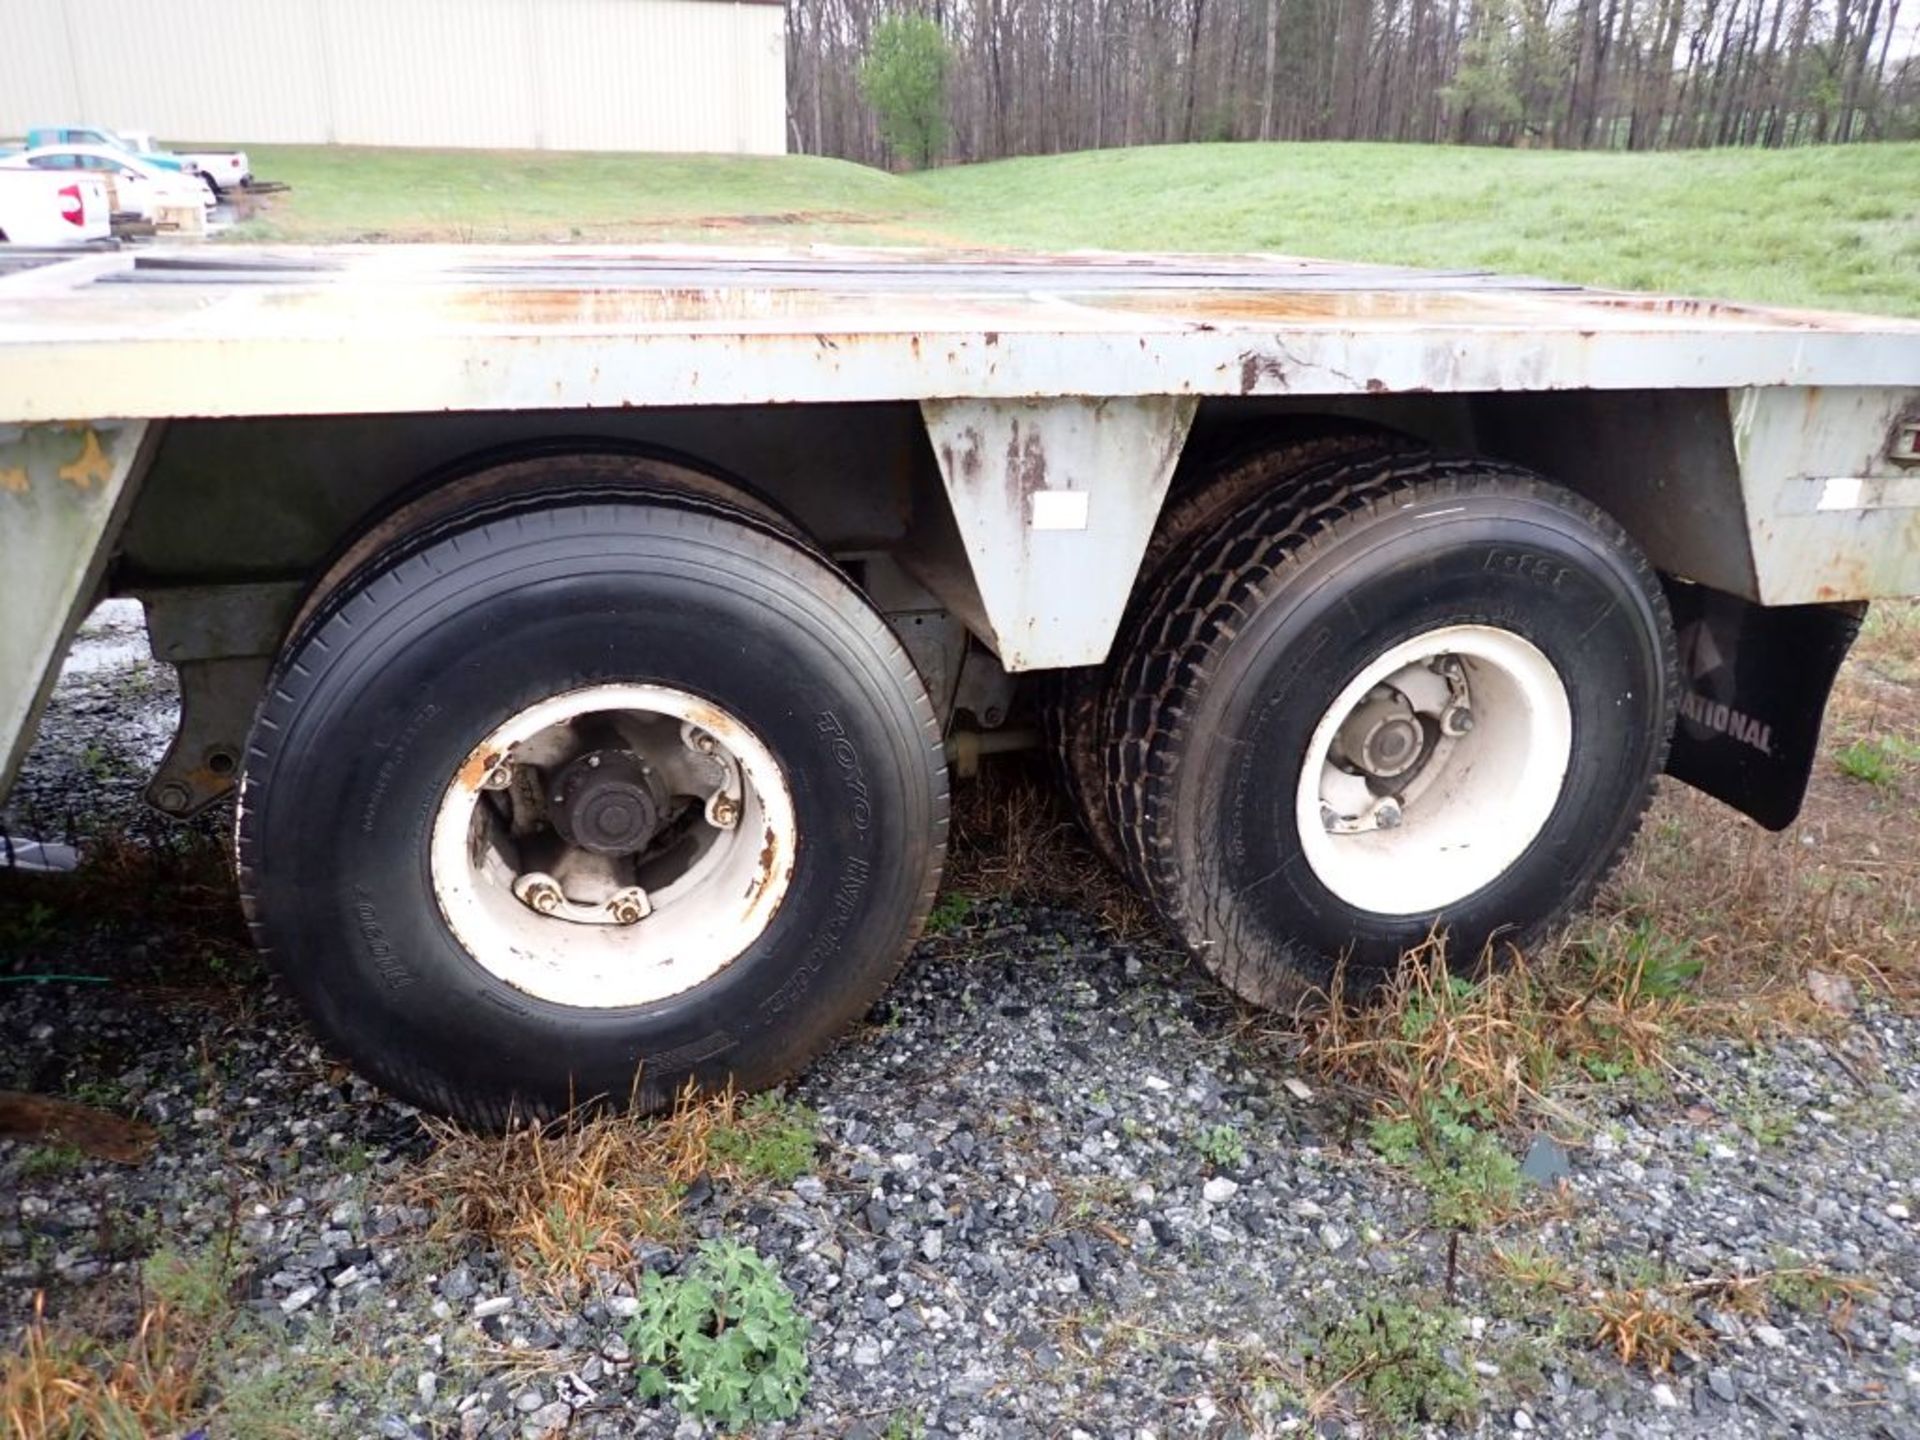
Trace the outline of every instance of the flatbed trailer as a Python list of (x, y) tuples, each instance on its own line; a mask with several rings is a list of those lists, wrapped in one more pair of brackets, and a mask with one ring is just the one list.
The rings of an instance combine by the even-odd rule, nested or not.
[(228, 248), (0, 256), (0, 791), (13, 780), (76, 624), (99, 597), (140, 597), (158, 657), (179, 669), (184, 713), (147, 797), (183, 819), (234, 794), (241, 893), (256, 935), (327, 1041), (403, 1096), (482, 1124), (603, 1094), (661, 1105), (685, 1082), (771, 1084), (801, 1065), (877, 995), (926, 915), (943, 857), (948, 775), (990, 750), (1043, 743), (1090, 835), (1216, 977), (1254, 1002), (1287, 1004), (1344, 973), (1374, 979), (1437, 926), (1467, 949), (1537, 936), (1589, 895), (1630, 840), (1662, 768), (1778, 828), (1798, 812), (1829, 686), (1869, 600), (1920, 593), (1920, 323), (1588, 290), (1544, 281), (1259, 257), (950, 255), (847, 249)]

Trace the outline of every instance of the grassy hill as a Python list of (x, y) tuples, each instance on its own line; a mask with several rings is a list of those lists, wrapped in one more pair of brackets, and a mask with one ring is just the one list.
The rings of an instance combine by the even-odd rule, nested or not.
[(255, 147), (257, 171), (295, 186), (240, 229), (244, 238), (298, 241), (379, 240), (912, 244), (1067, 249), (1255, 250), (1422, 265), (1473, 265), (1625, 288), (1657, 289), (1757, 301), (1920, 314), (1920, 143), (1766, 152), (1726, 150), (1639, 155), (1384, 145), (1241, 144), (1156, 147), (1022, 159), (898, 176), (819, 157), (748, 158)]

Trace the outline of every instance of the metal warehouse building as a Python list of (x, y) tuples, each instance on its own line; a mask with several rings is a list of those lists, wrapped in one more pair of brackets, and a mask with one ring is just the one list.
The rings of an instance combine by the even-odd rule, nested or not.
[(0, 135), (18, 135), (30, 125), (84, 123), (149, 130), (171, 140), (702, 152), (781, 153), (785, 147), (784, 9), (781, 0), (11, 0), (0, 55)]

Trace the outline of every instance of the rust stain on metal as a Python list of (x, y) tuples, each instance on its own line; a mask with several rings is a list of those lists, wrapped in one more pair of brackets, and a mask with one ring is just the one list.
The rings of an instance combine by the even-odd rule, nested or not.
[(1261, 387), (1262, 381), (1270, 381), (1281, 390), (1288, 389), (1288, 379), (1283, 362), (1277, 357), (1250, 350), (1242, 354), (1240, 362), (1240, 390), (1242, 394), (1251, 394)]
[(1028, 496), (1048, 488), (1048, 462), (1042, 434), (1038, 428), (1024, 428), (1016, 418), (1011, 425), (1006, 457), (1006, 482), (1009, 501), (1016, 507), (1015, 513), (1024, 515)]
[[(757, 858), (756, 872), (750, 879), (744, 897), (751, 902), (757, 894), (764, 891), (775, 877), (774, 871), (779, 859), (779, 847), (777, 833), (771, 825), (765, 829), (763, 846)], [(793, 873), (794, 861), (790, 856), (780, 877), (782, 889)]]
[(944, 470), (955, 485), (976, 486), (980, 483), (983, 460), (984, 437), (978, 426), (969, 426), (960, 434), (961, 445), (957, 448), (952, 441), (942, 442), (941, 453)]
[(458, 787), (471, 792), (478, 792), (486, 778), (501, 761), (501, 752), (497, 750), (476, 750), (462, 765), (457, 773), (455, 782)]
[(84, 493), (95, 484), (106, 485), (112, 477), (112, 464), (100, 444), (99, 432), (91, 427), (85, 427), (79, 455), (70, 463), (59, 467), (58, 476)]

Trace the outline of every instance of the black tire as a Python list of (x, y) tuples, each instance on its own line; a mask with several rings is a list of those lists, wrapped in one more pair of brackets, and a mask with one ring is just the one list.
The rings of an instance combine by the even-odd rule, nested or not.
[[(1455, 956), (1476, 956), (1496, 937), (1528, 943), (1585, 900), (1633, 838), (1664, 760), (1677, 692), (1674, 640), (1664, 598), (1649, 562), (1620, 527), (1593, 505), (1527, 472), (1488, 462), (1385, 449), (1330, 460), (1298, 475), (1289, 491), (1263, 495), (1229, 517), (1157, 586), (1125, 641), (1104, 715), (1106, 794), (1130, 871), (1174, 931), (1232, 990), (1258, 1005), (1285, 1006), (1331, 984), (1341, 959), (1348, 989), (1370, 988), (1437, 927), (1448, 931)], [(1398, 643), (1449, 625), (1480, 625), (1517, 634), (1546, 656), (1566, 692), (1572, 730), (1566, 778), (1541, 829), (1520, 855), (1490, 882), (1441, 910), (1401, 916), (1356, 907), (1324, 885), (1307, 858), (1293, 804), (1312, 733), (1346, 685)]]
[[(1388, 433), (1354, 422), (1328, 422), (1313, 418), (1288, 429), (1285, 434), (1236, 435), (1224, 446), (1192, 457), (1191, 477), (1178, 477), (1144, 553), (1133, 598), (1119, 632), (1124, 637), (1138, 621), (1137, 610), (1163, 576), (1197, 544), (1214, 534), (1225, 518), (1256, 497), (1288, 487), (1296, 476), (1314, 465), (1345, 454), (1378, 451), (1403, 443)], [(1126, 874), (1128, 865), (1118, 826), (1107, 806), (1103, 728), (1113, 667), (1109, 664), (1061, 670), (1050, 677), (1041, 707), (1043, 734), (1054, 777), (1095, 852), (1114, 869)]]
[[(291, 642), (276, 670), (249, 745), (237, 841), (243, 902), (256, 939), (324, 1039), (375, 1081), (415, 1103), (488, 1129), (602, 1097), (658, 1110), (685, 1084), (770, 1086), (803, 1066), (870, 1005), (895, 972), (931, 905), (944, 856), (948, 793), (939, 729), (919, 675), (886, 624), (842, 574), (789, 537), (739, 511), (694, 497), (623, 497), (592, 491), (514, 496), (435, 523), (337, 586)], [(674, 686), (723, 706), (758, 735), (785, 772), (800, 837), (792, 882), (766, 930), (731, 964), (692, 989), (649, 1005), (605, 1010), (555, 1004), (514, 989), (471, 959), (442, 918), (428, 873), (427, 842), (439, 796), (468, 751), (508, 717), (542, 698), (591, 684), (626, 680)]]

